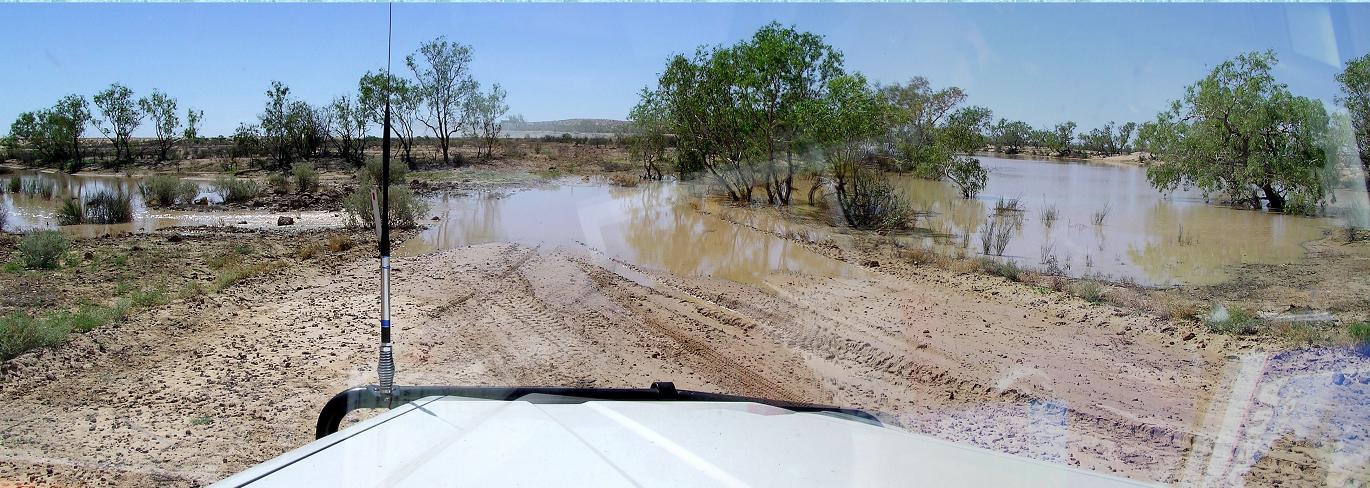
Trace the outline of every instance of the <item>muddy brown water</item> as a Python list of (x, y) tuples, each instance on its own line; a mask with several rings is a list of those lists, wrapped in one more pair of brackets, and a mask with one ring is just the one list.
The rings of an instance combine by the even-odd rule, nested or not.
[[(1333, 219), (1291, 216), (1211, 205), (1195, 190), (1165, 195), (1148, 186), (1144, 169), (1136, 166), (982, 158), (982, 162), (991, 173), (988, 186), (975, 200), (965, 200), (949, 183), (902, 176), (891, 176), (920, 213), (916, 231), (900, 238), (951, 253), (981, 254), (980, 236), (999, 199), (1018, 199), (1021, 211), (1004, 214), (1014, 231), (1002, 257), (1038, 269), (1053, 262), (1067, 274), (1132, 280), (1147, 285), (1212, 284), (1228, 278), (1231, 266), (1246, 263), (1289, 263), (1304, 257), (1302, 243), (1322, 236), (1324, 230), (1336, 224)], [(787, 232), (785, 222), (766, 213), (733, 210), (708, 197), (702, 185), (667, 182), (623, 189), (575, 182), (509, 193), (440, 198), (433, 202), (433, 214), (440, 218), (418, 237), (399, 248), (401, 256), (488, 242), (515, 242), (533, 245), (583, 244), (625, 261), (679, 273), (712, 275), (749, 282), (771, 271), (799, 271), (821, 275), (852, 273), (851, 268), (750, 227)], [(748, 227), (697, 211), (704, 207), (711, 213), (732, 212), (729, 220), (744, 220)], [(1042, 217), (1043, 209), (1054, 206), (1058, 217), (1048, 225)], [(1093, 224), (1093, 213), (1108, 210), (1102, 225)]]
[[(173, 210), (148, 207), (139, 193), (138, 185), (142, 178), (137, 176), (93, 174), (67, 174), (58, 172), (27, 170), (12, 170), (0, 175), (0, 185), (5, 186), (0, 203), (7, 211), (7, 220), (4, 231), (22, 232), (37, 228), (56, 228), (71, 237), (92, 237), (121, 232), (145, 232), (176, 226), (200, 226), (275, 227), (278, 216), (290, 216), (296, 221), (292, 230), (341, 226), (346, 221), (334, 212), (301, 211), (275, 212), (252, 210), (217, 210), (209, 211)], [(93, 194), (102, 190), (121, 191), (132, 196), (133, 222), (118, 224), (91, 224), (58, 226), (58, 209), (64, 200)], [(212, 203), (222, 203), (222, 196), (213, 188), (211, 178), (184, 178), (198, 186), (197, 200), (203, 198)], [(10, 180), (18, 176), (22, 185), (43, 185), (53, 189), (51, 197), (9, 191)]]
[[(1210, 284), (1227, 279), (1229, 265), (1248, 263), (1278, 264), (1292, 262), (1305, 256), (1301, 243), (1321, 237), (1324, 229), (1336, 224), (1332, 219), (1293, 216), (1210, 205), (1198, 191), (1178, 191), (1167, 196), (1149, 186), (1144, 168), (1135, 166), (980, 157), (982, 163), (990, 173), (986, 189), (972, 201), (963, 199), (951, 184), (907, 177), (895, 177), (898, 184), (911, 198), (915, 209), (932, 213), (917, 224), (937, 235), (923, 239), (926, 244), (948, 249), (963, 247), (972, 255), (982, 251), (980, 237), (999, 200), (1017, 199), (1022, 211), (1002, 213), (1015, 228), (1003, 256), (1030, 267), (1043, 267), (1052, 259), (1070, 275), (1131, 279), (1147, 285)], [(1043, 218), (1043, 210), (1054, 207), (1058, 217), (1050, 224)], [(1094, 224), (1094, 213), (1107, 211), (1102, 225)]]

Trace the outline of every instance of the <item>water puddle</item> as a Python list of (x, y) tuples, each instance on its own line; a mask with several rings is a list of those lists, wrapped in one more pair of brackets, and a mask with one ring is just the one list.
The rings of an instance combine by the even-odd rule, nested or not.
[[(493, 242), (512, 242), (546, 248), (587, 246), (610, 257), (637, 265), (683, 275), (707, 275), (744, 283), (759, 283), (766, 274), (788, 271), (824, 276), (845, 276), (861, 272), (856, 268), (818, 254), (790, 240), (726, 221), (701, 211), (720, 212), (719, 204), (691, 185), (666, 182), (630, 188), (568, 183), (546, 188), (529, 189), (507, 193), (486, 193), (470, 196), (445, 196), (433, 200), (432, 214), (441, 219), (396, 249), (396, 256), (412, 256), (436, 250)], [(757, 224), (768, 225), (784, 225), (776, 222)]]
[[(0, 175), (0, 184), (7, 186), (0, 198), (0, 203), (8, 212), (5, 230), (11, 232), (21, 232), (37, 228), (56, 228), (71, 237), (91, 237), (124, 232), (147, 232), (175, 226), (232, 226), (248, 228), (275, 228), (279, 216), (290, 216), (295, 222), (290, 230), (303, 230), (340, 227), (347, 221), (335, 212), (311, 211), (274, 212), (245, 209), (202, 211), (170, 210), (147, 207), (138, 191), (140, 178), (118, 175), (82, 174), (73, 175), (55, 172), (24, 170), (14, 170)], [(89, 195), (102, 190), (122, 191), (132, 196), (133, 222), (117, 224), (91, 224), (58, 226), (58, 209), (64, 200), (82, 195)], [(213, 203), (221, 202), (223, 197), (213, 190), (210, 178), (184, 178), (196, 183), (199, 189), (196, 199), (204, 198)], [(46, 194), (33, 194), (9, 191), (10, 179), (19, 177), (21, 187), (32, 186), (52, 189)]]

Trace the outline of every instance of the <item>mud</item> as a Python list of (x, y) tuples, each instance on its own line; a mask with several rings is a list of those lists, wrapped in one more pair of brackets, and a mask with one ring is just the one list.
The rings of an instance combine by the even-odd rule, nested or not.
[[(400, 383), (420, 384), (638, 386), (669, 379), (684, 388), (865, 407), (893, 425), (945, 438), (1145, 480), (1306, 484), (1367, 480), (1367, 361), (1335, 350), (1306, 350), (1278, 354), (1232, 350), (1224, 337), (993, 277), (885, 262), (859, 276), (814, 276), (778, 270), (749, 285), (707, 276), (684, 276), (635, 266), (582, 246), (537, 247), (492, 242), (394, 260), (394, 311)], [(35, 351), (7, 363), (0, 381), (0, 479), (43, 485), (190, 486), (206, 484), (310, 441), (316, 412), (327, 398), (343, 388), (375, 381), (375, 260), (362, 248), (320, 260), (300, 262), (214, 293), (138, 313), (125, 322), (76, 336), (63, 347)], [(271, 234), (284, 245), (304, 245), (304, 235)]]

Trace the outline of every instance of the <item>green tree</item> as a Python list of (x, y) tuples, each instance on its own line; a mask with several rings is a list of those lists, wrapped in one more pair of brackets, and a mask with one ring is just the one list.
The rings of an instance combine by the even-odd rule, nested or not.
[(950, 87), (934, 90), (925, 77), (915, 77), (906, 83), (880, 87), (879, 91), (885, 102), (891, 107), (889, 130), (885, 146), (901, 163), (901, 169), (911, 170), (922, 178), (940, 178), (953, 151), (938, 143), (938, 134), (959, 105), (966, 99), (966, 95), (959, 87)]
[(640, 100), (629, 113), (629, 119), (632, 124), (632, 132), (629, 148), (631, 156), (642, 163), (645, 178), (655, 180), (663, 179), (662, 163), (665, 159), (670, 143), (668, 135), (670, 128), (669, 114), (660, 96), (655, 92), (644, 88), (640, 93)]
[(1247, 53), (1219, 64), (1203, 79), (1188, 87), (1184, 96), (1144, 128), (1145, 145), (1160, 161), (1148, 168), (1148, 180), (1158, 189), (1169, 191), (1181, 186), (1198, 188), (1206, 194), (1220, 193), (1232, 202), (1246, 202), (1258, 208), (1262, 199), (1271, 210), (1284, 210), (1291, 195), (1308, 204), (1297, 210), (1310, 212), (1311, 206), (1322, 202), (1328, 192), (1325, 138), (1329, 117), (1319, 102), (1292, 94), (1286, 86), (1276, 81), (1271, 72), (1277, 60), (1273, 52)]
[(470, 73), (471, 52), (468, 46), (448, 41), (444, 36), (422, 44), (417, 53), (406, 56), (406, 64), (414, 74), (417, 88), (421, 94), (423, 110), (419, 119), (435, 136), (445, 165), (451, 163), (450, 152), (452, 137), (462, 131), (464, 119), (463, 110), (476, 88), (475, 82)]
[(116, 164), (132, 161), (131, 134), (141, 123), (144, 116), (133, 96), (132, 90), (118, 83), (113, 83), (106, 89), (97, 93), (92, 99), (94, 105), (100, 110), (102, 117), (94, 120), (96, 127), (114, 144)]
[(355, 167), (361, 166), (365, 161), (364, 155), (367, 142), (367, 132), (370, 120), (368, 113), (356, 99), (347, 95), (342, 95), (334, 98), (326, 110), (328, 131), (338, 150), (340, 156)]
[(1001, 118), (990, 127), (990, 139), (997, 150), (1013, 154), (1019, 152), (1023, 146), (1027, 146), (1031, 138), (1032, 129), (1030, 125), (1021, 121), (1011, 121)]
[(410, 80), (382, 72), (368, 72), (359, 81), (359, 102), (367, 111), (373, 123), (379, 126), (384, 124), (384, 104), (388, 93), (391, 106), (391, 126), (392, 134), (400, 146), (403, 161), (413, 170), (416, 162), (412, 154), (419, 111), (422, 101), (421, 93), (417, 86)]
[(48, 112), (44, 121), (54, 135), (65, 137), (68, 143), (67, 153), (71, 162), (67, 169), (73, 173), (79, 170), (83, 163), (80, 140), (92, 119), (88, 104), (85, 98), (79, 95), (71, 94), (62, 98)]
[(181, 122), (177, 112), (177, 100), (154, 88), (150, 96), (141, 98), (138, 102), (140, 108), (151, 121), (155, 131), (158, 161), (167, 161), (170, 150), (176, 142), (181, 128)]
[(1348, 62), (1343, 72), (1336, 77), (1341, 87), (1341, 93), (1336, 100), (1345, 106), (1350, 117), (1353, 136), (1366, 180), (1366, 186), (1370, 189), (1370, 53)]
[(478, 88), (474, 91), (469, 100), (466, 115), (467, 120), (465, 124), (472, 135), (478, 139), (480, 146), (477, 153), (482, 157), (488, 159), (493, 156), (493, 149), (498, 139), (502, 129), (501, 121), (510, 108), (505, 102), (507, 94), (501, 86), (495, 83), (488, 92), (481, 92)]

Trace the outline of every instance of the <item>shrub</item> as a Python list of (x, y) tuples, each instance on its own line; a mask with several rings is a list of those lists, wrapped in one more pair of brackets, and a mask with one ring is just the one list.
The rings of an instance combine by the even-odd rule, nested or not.
[(76, 198), (70, 198), (63, 201), (58, 210), (58, 221), (59, 225), (77, 225), (84, 222), (84, 211), (80, 201)]
[(621, 173), (614, 173), (609, 178), (609, 183), (614, 186), (625, 187), (636, 187), (640, 182), (640, 178)]
[[(396, 164), (392, 161), (390, 168), (390, 182), (392, 185), (397, 184), (403, 184), (406, 180), (408, 170), (407, 166), (403, 164)], [(365, 174), (369, 177), (371, 182), (377, 182), (381, 181), (382, 161), (378, 159), (367, 160)]]
[(347, 236), (341, 235), (332, 235), (327, 242), (327, 247), (330, 251), (335, 253), (344, 251), (352, 248), (353, 244)]
[(1003, 277), (1013, 281), (1019, 281), (1022, 270), (1020, 266), (1014, 261), (1010, 259), (1001, 260), (997, 260), (990, 258), (981, 258), (980, 263), (982, 271), (986, 273)]
[(145, 202), (151, 206), (170, 206), (178, 203), (189, 204), (198, 193), (198, 186), (192, 182), (182, 180), (172, 175), (154, 175), (143, 180), (138, 186), (139, 191)]
[(996, 202), (994, 210), (995, 214), (1000, 214), (1000, 215), (1013, 212), (1021, 212), (1022, 210), (1020, 199), (1015, 197), (1016, 198), (1007, 199), (999, 198)]
[(895, 191), (891, 183), (876, 171), (862, 166), (855, 162), (840, 162), (833, 165), (834, 186), (838, 203), (844, 218), (853, 228), (883, 230), (902, 228), (907, 226), (912, 215), (912, 211), (906, 199)]
[(1370, 354), (1370, 322), (1359, 322), (1350, 325), (1348, 328), (1348, 334), (1357, 350), (1365, 354)]
[(32, 197), (36, 196), (47, 199), (51, 199), (55, 193), (55, 184), (46, 182), (40, 179), (35, 178), (23, 182), (21, 192)]
[(1085, 280), (1074, 283), (1071, 287), (1071, 293), (1090, 302), (1095, 303), (1102, 301), (1103, 297), (1103, 289), (1097, 282)]
[(957, 185), (963, 197), (967, 199), (972, 199), (987, 186), (987, 179), (988, 173), (981, 165), (979, 159), (962, 156), (954, 156), (948, 164), (946, 172), (947, 178)]
[[(428, 203), (413, 195), (407, 187), (391, 184), (389, 191), (389, 223), (392, 228), (413, 228), (429, 209)], [(349, 226), (360, 226), (366, 228), (374, 228), (375, 220), (371, 197), (371, 192), (375, 185), (367, 172), (357, 176), (361, 183), (348, 195), (343, 198), (343, 209), (348, 216)]]
[[(306, 193), (315, 191), (318, 187), (319, 181), (319, 176), (312, 163), (302, 162), (292, 165), (291, 170), (292, 178), (296, 191)], [(392, 175), (395, 174), (392, 167)]]
[(1002, 256), (1008, 245), (1012, 237), (1013, 224), (1012, 223), (996, 217), (991, 217), (982, 226), (980, 230), (980, 238), (983, 255), (991, 255)]
[(213, 186), (216, 192), (220, 193), (225, 203), (234, 203), (247, 201), (255, 197), (261, 193), (261, 188), (258, 183), (250, 179), (225, 176), (219, 176), (215, 181)]
[(1103, 208), (1097, 211), (1092, 214), (1092, 221), (1094, 225), (1099, 226), (1103, 225), (1105, 221), (1111, 210), (1109, 205), (1106, 204)]
[(1245, 310), (1235, 307), (1230, 309), (1218, 303), (1211, 310), (1205, 321), (1211, 331), (1219, 333), (1236, 334), (1246, 334), (1254, 332), (1257, 319), (1253, 314)]
[(1046, 227), (1052, 227), (1058, 216), (1058, 212), (1057, 207), (1054, 205), (1049, 205), (1043, 208), (1041, 212), (1041, 219)]
[(132, 200), (130, 195), (122, 191), (109, 190), (101, 189), (85, 201), (83, 223), (107, 224), (131, 222), (133, 215)]
[(271, 188), (273, 193), (278, 194), (286, 194), (290, 193), (291, 181), (284, 175), (278, 173), (274, 173), (269, 176), (267, 180), (267, 185)]
[(31, 349), (50, 346), (62, 343), (67, 337), (69, 331), (48, 321), (42, 320), (23, 312), (16, 312), (0, 318), (0, 360), (9, 360)]
[(8, 191), (11, 193), (17, 193), (21, 192), (22, 185), (22, 181), (19, 175), (14, 175), (9, 179), (8, 184)]
[(60, 232), (52, 230), (41, 230), (28, 233), (22, 238), (17, 247), (21, 260), (28, 269), (53, 269), (57, 267), (60, 257), (70, 248), (67, 240)]

